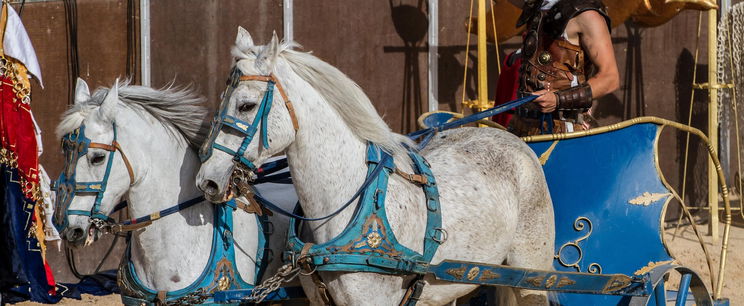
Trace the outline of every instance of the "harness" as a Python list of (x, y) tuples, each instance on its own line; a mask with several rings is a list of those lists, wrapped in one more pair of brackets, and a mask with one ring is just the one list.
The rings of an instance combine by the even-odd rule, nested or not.
[[(297, 234), (297, 218), (290, 218), (288, 241), (288, 250), (285, 255), (285, 260), (298, 263), (306, 271), (372, 272), (393, 275), (417, 274), (422, 276), (427, 273), (429, 265), (440, 244), (446, 240), (446, 233), (441, 227), (441, 213), (438, 190), (434, 176), (429, 165), (422, 156), (411, 150), (408, 155), (414, 163), (416, 174), (424, 176), (426, 182), (421, 184), (426, 200), (427, 220), (423, 245), (423, 253), (419, 253), (399, 244), (386, 216), (385, 203), (389, 176), (397, 171), (391, 155), (374, 144), (369, 144), (367, 150), (368, 178), (373, 178), (373, 182), (364, 188), (356, 210), (349, 224), (339, 235), (327, 242), (319, 245), (302, 242)], [(402, 304), (415, 303), (423, 288), (423, 281), (418, 277), (410, 286), (409, 291)]]
[[(134, 173), (130, 163), (117, 141), (117, 133), (116, 124), (113, 122), (113, 139), (111, 144), (93, 143), (85, 134), (85, 125), (81, 125), (79, 128), (64, 136), (62, 140), (62, 145), (65, 156), (65, 164), (62, 172), (55, 183), (56, 195), (54, 221), (55, 226), (61, 233), (68, 225), (68, 215), (80, 215), (89, 217), (96, 224), (103, 222), (111, 223), (115, 220), (101, 212), (100, 207), (107, 185), (116, 151), (120, 152), (127, 169), (130, 179), (130, 186), (135, 183)], [(96, 148), (108, 151), (107, 163), (103, 178), (99, 181), (85, 182), (77, 182), (75, 169), (79, 159), (88, 153), (88, 148)], [(96, 195), (94, 204), (90, 211), (78, 210), (67, 210), (76, 194), (92, 194)]]
[[(236, 65), (231, 73), (219, 110), (215, 115), (212, 124), (212, 128), (206, 141), (200, 150), (199, 154), (202, 162), (206, 161), (211, 156), (213, 149), (217, 149), (226, 153), (233, 157), (234, 162), (241, 164), (246, 167), (251, 171), (256, 171), (257, 167), (250, 161), (243, 156), (249, 145), (252, 141), (256, 133), (260, 130), (261, 145), (265, 148), (269, 148), (267, 133), (268, 118), (272, 105), (274, 95), (273, 92), (276, 86), (283, 99), (291, 118), (295, 132), (299, 129), (299, 124), (292, 104), (280, 83), (273, 74), (268, 76), (248, 75), (243, 75)], [(237, 87), (239, 83), (246, 81), (261, 81), (267, 83), (267, 88), (258, 108), (255, 118), (251, 124), (236, 117), (227, 114), (227, 108), (228, 102), (233, 92)], [(216, 143), (216, 138), (223, 127), (227, 127), (231, 128), (244, 136), (241, 144), (237, 150), (233, 150), (223, 145)]]
[[(68, 227), (68, 215), (80, 215), (90, 217), (92, 225), (104, 231), (114, 233), (127, 232), (127, 249), (119, 268), (118, 284), (122, 291), (122, 300), (126, 305), (180, 304), (185, 305), (216, 301), (214, 293), (220, 291), (244, 289), (239, 296), (249, 295), (254, 286), (248, 283), (237, 273), (233, 263), (235, 262), (235, 247), (233, 239), (233, 215), (236, 210), (247, 210), (246, 205), (235, 201), (230, 201), (213, 207), (214, 217), (213, 235), (209, 259), (200, 276), (191, 284), (185, 288), (170, 292), (153, 290), (144, 286), (136, 274), (131, 258), (131, 231), (146, 227), (157, 220), (203, 202), (204, 196), (198, 197), (142, 217), (115, 223), (114, 219), (102, 213), (100, 207), (111, 171), (115, 152), (120, 151), (130, 177), (130, 185), (134, 184), (134, 174), (130, 163), (117, 141), (116, 125), (112, 123), (114, 136), (110, 145), (93, 142), (85, 136), (85, 125), (64, 136), (62, 144), (66, 159), (63, 171), (56, 182), (57, 197), (54, 224), (61, 231)], [(88, 153), (88, 148), (98, 148), (109, 151), (105, 172), (101, 181), (85, 182), (77, 182), (75, 169), (79, 159)], [(271, 233), (267, 214), (255, 213), (259, 230), (257, 253), (255, 257), (256, 270), (254, 284), (261, 278), (268, 263), (266, 259), (269, 255), (268, 240)], [(74, 197), (77, 193), (96, 193), (96, 199), (90, 211), (68, 209)], [(126, 206), (125, 201), (116, 206), (114, 212)], [(289, 297), (285, 294), (278, 299)]]
[[(131, 231), (127, 238), (127, 249), (119, 268), (119, 280), (118, 284), (122, 292), (122, 300), (125, 305), (154, 305), (158, 304), (179, 305), (189, 305), (207, 303), (215, 303), (214, 294), (220, 291), (243, 289), (253, 289), (254, 285), (247, 283), (241, 276), (234, 265), (235, 261), (235, 246), (233, 240), (233, 215), (236, 210), (234, 202), (230, 201), (224, 205), (214, 205), (214, 223), (210, 256), (201, 274), (195, 281), (185, 288), (170, 292), (158, 291), (148, 288), (142, 283), (135, 271), (131, 258)], [(271, 232), (267, 230), (269, 222), (266, 215), (260, 216), (256, 214), (257, 222), (260, 232), (255, 263), (256, 269), (254, 284), (260, 280), (268, 263), (268, 240)]]
[[(414, 273), (423, 274), (440, 244), (446, 240), (446, 233), (441, 227), (441, 216), (438, 191), (434, 177), (427, 162), (416, 152), (409, 150), (409, 155), (415, 166), (416, 174), (408, 174), (396, 169), (391, 155), (375, 144), (369, 143), (367, 152), (368, 174), (365, 182), (352, 199), (331, 214), (320, 218), (308, 219), (285, 211), (258, 196), (254, 196), (258, 201), (278, 212), (290, 216), (289, 249), (287, 255), (293, 264), (299, 263), (307, 267), (312, 266), (322, 271), (374, 272), (397, 275)], [(256, 173), (258, 168), (243, 155), (259, 130), (263, 148), (269, 148), (267, 135), (268, 117), (274, 97), (274, 87), (278, 88), (287, 107), (296, 133), (299, 127), (292, 104), (275, 76), (243, 75), (236, 66), (231, 73), (218, 113), (215, 115), (209, 137), (200, 150), (200, 158), (205, 162), (211, 155), (214, 148), (231, 155), (236, 166), (231, 180), (243, 181), (245, 176), (239, 167), (244, 167)], [(396, 173), (409, 180), (422, 186), (427, 202), (427, 221), (423, 255), (399, 244), (387, 220), (384, 203), (390, 173)], [(359, 204), (351, 223), (339, 236), (321, 245), (304, 244), (296, 235), (296, 219), (319, 220), (330, 218), (348, 207), (359, 196)], [(226, 113), (228, 102), (236, 86), (243, 81), (262, 81), (268, 84), (253, 121), (249, 123)], [(228, 127), (244, 136), (239, 148), (234, 150), (216, 142), (216, 137), (224, 127)], [(423, 287), (423, 282), (419, 278), (411, 287), (416, 289), (409, 300), (414, 302)], [(319, 288), (326, 288), (317, 274), (313, 274), (314, 281)], [(322, 296), (326, 301), (330, 300), (324, 290)]]

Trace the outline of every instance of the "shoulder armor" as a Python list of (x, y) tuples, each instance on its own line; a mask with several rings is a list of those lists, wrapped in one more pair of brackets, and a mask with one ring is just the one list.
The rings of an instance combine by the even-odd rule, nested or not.
[(551, 36), (555, 38), (560, 37), (564, 31), (569, 20), (581, 13), (592, 10), (596, 11), (605, 19), (609, 31), (611, 31), (611, 22), (605, 6), (600, 0), (560, 0), (548, 13), (545, 20), (546, 24), (545, 31)]

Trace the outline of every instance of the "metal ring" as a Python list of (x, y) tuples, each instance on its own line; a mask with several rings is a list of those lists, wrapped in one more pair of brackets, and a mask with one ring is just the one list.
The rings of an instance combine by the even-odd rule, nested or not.
[(445, 229), (438, 227), (434, 228), (434, 230), (442, 233), (441, 236), (443, 237), (440, 239), (435, 236), (437, 235), (434, 235), (431, 239), (441, 245), (442, 244), (447, 241), (448, 237), (448, 233)]

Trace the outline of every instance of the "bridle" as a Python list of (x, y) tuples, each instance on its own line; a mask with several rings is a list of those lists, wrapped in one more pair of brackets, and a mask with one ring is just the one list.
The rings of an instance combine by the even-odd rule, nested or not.
[[(243, 156), (249, 145), (254, 138), (256, 133), (260, 131), (261, 145), (265, 148), (269, 148), (267, 134), (268, 118), (274, 97), (274, 88), (277, 88), (283, 99), (291, 118), (295, 133), (298, 131), (299, 127), (298, 121), (292, 104), (278, 79), (272, 74), (268, 75), (245, 75), (235, 66), (228, 80), (227, 88), (223, 95), (220, 107), (213, 120), (209, 136), (200, 150), (199, 155), (202, 162), (210, 158), (213, 150), (216, 149), (224, 152), (232, 156), (234, 162), (246, 168), (251, 171), (257, 171), (257, 167), (249, 160)], [(246, 81), (259, 81), (268, 83), (264, 96), (262, 98), (255, 117), (251, 124), (238, 118), (227, 114), (227, 107), (233, 92), (240, 83)], [(220, 144), (216, 143), (216, 137), (222, 131), (223, 127), (229, 127), (244, 136), (240, 146), (235, 150)]]
[[(77, 129), (64, 136), (62, 140), (63, 151), (66, 159), (62, 173), (55, 183), (56, 194), (54, 224), (60, 232), (68, 226), (68, 215), (77, 215), (88, 216), (96, 227), (101, 228), (104, 223), (114, 223), (113, 219), (100, 210), (101, 203), (106, 189), (116, 151), (120, 151), (123, 162), (126, 166), (130, 180), (130, 186), (135, 183), (134, 171), (126, 155), (117, 141), (117, 133), (116, 124), (112, 122), (113, 130), (113, 139), (111, 144), (95, 143), (85, 136), (85, 125), (83, 124)], [(90, 148), (102, 149), (109, 152), (104, 176), (100, 181), (76, 182), (76, 166), (79, 159), (87, 154)], [(96, 194), (94, 206), (89, 211), (81, 210), (67, 210), (76, 194)]]

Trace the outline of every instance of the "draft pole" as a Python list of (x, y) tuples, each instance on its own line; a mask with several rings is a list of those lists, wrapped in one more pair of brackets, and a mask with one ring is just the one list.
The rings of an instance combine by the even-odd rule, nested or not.
[[(717, 41), (717, 9), (710, 9), (708, 12), (708, 79), (709, 99), (708, 122), (708, 136), (710, 140), (710, 145), (718, 152), (719, 150), (718, 123), (718, 92), (720, 85), (718, 84)], [(709, 233), (712, 237), (712, 241), (717, 241), (719, 235), (718, 222), (719, 224), (718, 182), (716, 166), (711, 159), (708, 159), (708, 188), (709, 192), (708, 197), (710, 217), (709, 224)]]
[(486, 15), (486, 0), (478, 0), (478, 69), (478, 96), (475, 108), (480, 111), (490, 108), (490, 104), (488, 100), (487, 50)]

